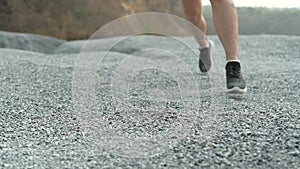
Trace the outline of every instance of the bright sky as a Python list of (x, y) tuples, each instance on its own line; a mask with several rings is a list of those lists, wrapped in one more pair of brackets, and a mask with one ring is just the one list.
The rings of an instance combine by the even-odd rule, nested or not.
[[(294, 8), (292, 7), (300, 8), (300, 0), (233, 0), (236, 7), (237, 6), (241, 6), (258, 7), (256, 6), (264, 7), (268, 7), (273, 8), (271, 7), (282, 8)], [(203, 5), (208, 5), (210, 4), (209, 0), (203, 0)]]

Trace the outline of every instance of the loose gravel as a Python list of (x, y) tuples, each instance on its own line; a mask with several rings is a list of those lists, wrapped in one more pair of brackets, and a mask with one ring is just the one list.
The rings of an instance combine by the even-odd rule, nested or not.
[[(300, 168), (300, 64), (300, 37), (259, 35), (261, 36), (240, 36), (240, 59), (242, 63), (243, 73), (248, 85), (248, 94), (241, 100), (228, 98), (224, 91), (225, 56), (221, 45), (215, 36), (210, 37), (215, 43), (215, 69), (209, 76), (200, 74), (197, 66), (198, 60), (185, 48), (165, 37), (139, 36), (117, 45), (106, 55), (107, 48), (103, 47), (97, 54), (104, 57), (96, 72), (96, 115), (89, 113), (86, 121), (74, 109), (74, 72), (76, 68), (76, 60), (84, 41), (65, 42), (48, 39), (42, 41), (53, 46), (44, 49), (39, 46), (30, 48), (22, 46), (23, 42), (0, 50), (0, 168)], [(146, 69), (136, 74), (124, 74), (130, 72), (130, 67), (124, 65), (127, 58), (135, 60), (141, 57), (132, 53), (148, 48), (171, 51), (180, 57), (190, 71), (176, 69), (176, 65), (172, 65), (169, 72), (152, 69)], [(143, 57), (158, 56), (151, 60), (164, 66), (164, 63), (178, 63), (166, 54), (165, 58), (157, 51), (153, 53), (142, 52)], [(165, 136), (161, 146), (151, 147), (156, 144), (145, 142), (135, 142), (136, 137), (153, 138), (159, 135)], [(191, 98), (176, 92), (185, 89), (176, 79), (181, 79), (183, 84), (193, 89), (189, 83), (197, 83), (199, 95), (194, 95), (195, 91), (183, 91), (191, 94)], [(196, 44), (192, 38), (181, 38), (185, 42), (196, 49)], [(125, 91), (120, 91), (121, 82), (130, 82)], [(104, 117), (104, 122), (97, 126), (93, 117), (97, 120)], [(97, 137), (97, 131), (106, 136), (108, 140), (101, 140), (102, 137)], [(113, 42), (117, 39), (106, 39), (101, 41), (102, 44)], [(7, 44), (6, 35), (2, 32), (0, 37)], [(129, 95), (129, 102), (124, 102), (123, 95)], [(128, 104), (144, 109), (135, 111)], [(126, 136), (127, 139), (116, 140), (116, 136)], [(116, 82), (112, 77), (124, 78)], [(168, 97), (170, 101), (156, 99)], [(124, 145), (129, 146), (129, 150), (125, 151)], [(167, 91), (167, 96), (159, 91)], [(30, 38), (43, 38), (26, 35)], [(151, 155), (140, 152), (149, 151)], [(14, 42), (20, 42), (16, 36)], [(169, 74), (175, 71), (175, 77)], [(190, 77), (194, 77), (194, 81), (189, 81)], [(141, 149), (142, 143), (146, 146)]]

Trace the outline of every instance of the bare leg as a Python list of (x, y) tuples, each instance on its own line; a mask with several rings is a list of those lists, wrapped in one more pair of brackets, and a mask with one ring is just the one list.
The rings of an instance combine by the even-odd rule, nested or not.
[[(193, 24), (199, 28), (204, 34), (205, 35), (206, 33), (206, 23), (205, 19), (202, 14), (202, 4), (201, 0), (182, 0), (183, 8), (184, 6), (185, 15), (186, 19)], [(196, 40), (201, 47), (206, 46), (208, 45), (205, 36), (201, 35), (196, 34), (194, 35)]]
[(222, 43), (226, 53), (226, 60), (238, 60), (238, 25), (237, 12), (232, 0), (210, 0), (211, 2), (213, 13), (214, 18), (214, 22), (216, 30), (221, 42)]

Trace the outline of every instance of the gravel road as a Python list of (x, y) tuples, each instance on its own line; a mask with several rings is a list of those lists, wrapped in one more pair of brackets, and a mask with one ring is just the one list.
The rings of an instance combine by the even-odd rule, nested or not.
[[(74, 78), (77, 68), (78, 54), (85, 41), (66, 42), (40, 36), (0, 32), (2, 44), (0, 53), (0, 168), (204, 168), (300, 168), (300, 49), (300, 37), (260, 35), (256, 36), (240, 36), (239, 50), (244, 76), (248, 85), (248, 94), (239, 100), (228, 98), (224, 92), (225, 56), (221, 45), (216, 36), (208, 37), (215, 42), (214, 70), (208, 75), (201, 75), (197, 66), (198, 61), (192, 50), (170, 38), (151, 36), (138, 36), (117, 45), (107, 53), (105, 44), (115, 42), (117, 38), (101, 40), (98, 52), (81, 53), (82, 56), (96, 55), (103, 58), (95, 71), (93, 94), (95, 109), (80, 113), (74, 104), (83, 103), (90, 104), (89, 97), (77, 91), (76, 84), (83, 86), (91, 81), (87, 77), (84, 82)], [(191, 46), (197, 52), (194, 38), (181, 38), (182, 42)], [(154, 63), (159, 69), (151, 68)]]

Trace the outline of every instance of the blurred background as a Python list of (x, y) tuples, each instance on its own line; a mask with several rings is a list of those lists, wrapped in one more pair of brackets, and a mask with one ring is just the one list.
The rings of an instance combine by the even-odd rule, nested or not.
[[(41, 34), (67, 40), (86, 39), (90, 37), (93, 33), (104, 25), (120, 17), (138, 12), (164, 12), (179, 16), (184, 18), (183, 8), (182, 10), (181, 0), (0, 0), (0, 30), (5, 31)], [(239, 16), (240, 34), (271, 34), (294, 35), (300, 35), (300, 0), (291, 0), (287, 1), (281, 0), (254, 0), (250, 1), (240, 0), (235, 1)], [(208, 30), (208, 34), (215, 34), (213, 24), (211, 8), (208, 0), (203, 1), (204, 6), (203, 11), (207, 20)]]

